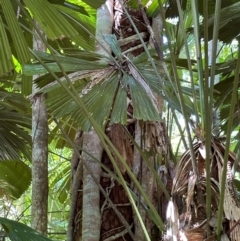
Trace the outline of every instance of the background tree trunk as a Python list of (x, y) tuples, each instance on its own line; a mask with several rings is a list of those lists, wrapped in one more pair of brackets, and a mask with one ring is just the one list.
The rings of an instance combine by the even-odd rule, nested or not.
[[(39, 232), (46, 235), (47, 233), (47, 222), (48, 200), (48, 123), (47, 112), (44, 99), (44, 95), (38, 94), (34, 95), (37, 90), (33, 84), (32, 114), (32, 206), (31, 210), (32, 220), (32, 228), (36, 229)], [(46, 51), (46, 47), (36, 30), (34, 33), (33, 50)], [(37, 23), (38, 30), (43, 34), (39, 27)], [(32, 78), (40, 77), (36, 75)]]

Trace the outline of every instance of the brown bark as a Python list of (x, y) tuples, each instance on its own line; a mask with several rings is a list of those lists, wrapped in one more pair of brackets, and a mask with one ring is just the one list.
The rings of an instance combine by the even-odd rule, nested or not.
[[(114, 240), (118, 241), (145, 240), (145, 236), (139, 223), (133, 212), (130, 202), (122, 186), (115, 180), (93, 160), (88, 155), (82, 154), (83, 159), (88, 167), (94, 172), (95, 179), (99, 181), (107, 196), (101, 193), (100, 196), (100, 204), (98, 201), (99, 189), (85, 167), (83, 169), (83, 180), (80, 184), (75, 212), (74, 227), (74, 240), (97, 240), (97, 236), (101, 240), (107, 241)], [(108, 124), (106, 133), (127, 164), (131, 167), (134, 173), (139, 179), (144, 189), (156, 207), (160, 201), (160, 197), (158, 197), (157, 187), (152, 173), (149, 169), (146, 163), (143, 162), (139, 153), (120, 124)], [(132, 137), (149, 157), (152, 165), (156, 166), (156, 160), (160, 152), (163, 157), (167, 159), (168, 151), (168, 145), (162, 123), (154, 122), (139, 123), (132, 119), (133, 111), (131, 103), (131, 96), (128, 96), (129, 102), (127, 111), (130, 119), (131, 119), (125, 127)], [(136, 56), (143, 52), (143, 48), (132, 27), (117, 1), (115, 1), (115, 24), (113, 31), (119, 40), (122, 52), (129, 52)], [(84, 133), (83, 148), (99, 160), (107, 167), (114, 172), (113, 164), (104, 150), (102, 155), (101, 152), (102, 148), (95, 132), (92, 129), (90, 133)], [(109, 5), (104, 5), (98, 13), (98, 24), (105, 26), (96, 35), (101, 44), (98, 42), (96, 48), (98, 53), (106, 54), (111, 52), (105, 41), (102, 40), (102, 34), (106, 33), (110, 34), (113, 32), (105, 32), (109, 28), (110, 24), (105, 22), (107, 18), (106, 14), (111, 14), (108, 9), (113, 8), (112, 1), (108, 1)], [(148, 41), (150, 35), (141, 15), (140, 11), (129, 10), (144, 39)], [(159, 231), (148, 218), (144, 209), (139, 204), (139, 209), (143, 220), (150, 236), (154, 233), (151, 238), (154, 240), (160, 239)], [(113, 155), (128, 186), (139, 195), (138, 190), (135, 190), (127, 173), (125, 168), (117, 157)], [(160, 115), (162, 111), (163, 100), (155, 96), (156, 102)], [(99, 226), (98, 213), (101, 217), (101, 225)], [(119, 214), (122, 214), (126, 222), (122, 220)], [(102, 44), (107, 49), (107, 53), (102, 47)], [(143, 198), (139, 197), (140, 201), (144, 202)], [(111, 202), (116, 206), (113, 208)], [(131, 229), (132, 233), (126, 230)], [(84, 232), (89, 236), (84, 236)], [(118, 215), (115, 208), (119, 211)]]
[[(134, 173), (138, 178), (144, 190), (148, 195), (151, 201), (157, 206), (161, 197), (157, 197), (157, 188), (153, 174), (150, 170), (147, 165), (142, 159), (137, 149), (132, 147), (128, 138), (126, 138), (125, 133), (119, 124), (114, 124), (109, 127), (110, 131), (108, 135), (112, 142), (116, 147), (128, 165), (132, 168)], [(168, 154), (168, 143), (166, 140), (166, 132), (162, 127), (162, 123), (154, 122), (142, 122), (140, 126), (137, 122), (125, 126), (138, 144), (148, 156), (150, 161), (151, 165), (156, 166), (156, 160), (160, 151), (165, 159)], [(101, 184), (109, 194), (110, 198), (115, 204), (128, 222), (134, 229), (135, 236), (134, 240), (146, 240), (145, 236), (143, 232), (137, 217), (133, 213), (128, 197), (122, 187), (116, 182), (106, 176), (101, 178)], [(122, 9), (121, 4), (115, 1), (115, 21), (114, 32), (120, 42), (121, 52), (130, 53), (136, 56), (143, 52), (143, 48), (138, 38), (135, 38), (136, 34), (129, 20)], [(115, 240), (119, 241), (126, 240), (133, 240), (129, 235), (124, 233), (124, 228), (114, 212), (107, 204), (105, 199), (101, 196), (102, 221), (101, 240)], [(150, 36), (140, 11), (128, 9), (128, 11), (136, 25), (144, 40), (148, 41)], [(139, 205), (139, 211), (149, 234), (153, 240), (157, 240), (160, 236), (159, 231), (148, 218), (144, 209)], [(161, 36), (159, 31), (162, 31), (161, 18), (158, 16), (157, 22), (153, 20), (154, 26), (154, 31), (157, 30), (157, 36)], [(125, 169), (117, 158), (119, 168), (128, 184), (130, 181)], [(111, 170), (113, 170), (112, 164), (106, 155), (103, 155), (102, 162)], [(157, 106), (160, 116), (162, 112), (163, 100), (155, 96)], [(128, 107), (128, 115), (132, 116), (133, 112), (130, 100)], [(139, 200), (144, 203), (143, 197), (139, 197)], [(134, 189), (135, 193), (139, 196), (139, 191)], [(157, 44), (161, 43), (159, 38)]]
[[(126, 232), (126, 228), (118, 217), (115, 211), (112, 209), (107, 200), (102, 194), (101, 196), (101, 204), (100, 202), (101, 210), (102, 221), (101, 230), (101, 240), (117, 240), (115, 241), (133, 240), (131, 236)], [(130, 227), (133, 228), (133, 213), (131, 205), (127, 196), (123, 188), (119, 183), (109, 176), (104, 172), (101, 179), (101, 186), (104, 188), (111, 200), (125, 219)], [(129, 139), (122, 128), (119, 124), (114, 124), (110, 126), (110, 130), (108, 133), (109, 138), (121, 154), (128, 165), (131, 166), (133, 158), (133, 148), (130, 144)], [(113, 166), (110, 160), (104, 151), (102, 159), (102, 163), (111, 170), (114, 171)], [(127, 183), (130, 183), (130, 179), (127, 174), (125, 169), (118, 159), (118, 167), (119, 167)], [(128, 129), (132, 135), (134, 132), (134, 123), (128, 126)]]

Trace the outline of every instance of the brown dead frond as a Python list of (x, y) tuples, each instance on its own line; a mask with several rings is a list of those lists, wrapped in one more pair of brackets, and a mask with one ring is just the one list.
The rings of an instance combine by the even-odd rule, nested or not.
[[(206, 149), (204, 141), (200, 141), (194, 145), (194, 151), (197, 162), (198, 172), (198, 176), (194, 176), (190, 151), (185, 152), (176, 167), (176, 174), (173, 181), (172, 196), (178, 208), (179, 216), (179, 230), (182, 230), (179, 234), (179, 240), (191, 240), (212, 240), (207, 238), (206, 233), (207, 226), (213, 227), (212, 229), (216, 228), (216, 220), (218, 209), (224, 160), (225, 146), (217, 140), (212, 140), (211, 144), (210, 157), (211, 192), (211, 208), (212, 218), (209, 223), (207, 223), (206, 214)], [(233, 166), (235, 159), (234, 153), (230, 152), (228, 157), (227, 170), (227, 176), (225, 192), (224, 209), (224, 214), (223, 227), (229, 230), (228, 234), (231, 240), (240, 240), (240, 225), (238, 221), (240, 214), (240, 208), (236, 193), (233, 184), (233, 176), (231, 170)], [(211, 237), (215, 237), (214, 230)]]

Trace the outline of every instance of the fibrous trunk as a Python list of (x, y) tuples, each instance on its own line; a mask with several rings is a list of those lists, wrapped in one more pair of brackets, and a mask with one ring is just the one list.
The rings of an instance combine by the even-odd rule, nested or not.
[[(73, 232), (78, 233), (78, 238), (72, 240), (97, 240), (99, 234), (99, 240), (109, 241), (112, 240), (121, 241), (140, 240), (146, 240), (138, 221), (134, 214), (128, 197), (123, 187), (102, 168), (99, 169), (99, 165), (82, 153), (83, 162), (94, 164), (93, 170), (96, 175), (94, 179), (89, 175), (87, 170), (83, 167), (83, 180), (79, 186), (78, 198), (75, 211), (75, 219), (73, 223)], [(147, 122), (139, 121), (133, 118), (133, 107), (131, 103), (131, 96), (128, 94), (128, 104), (126, 112), (128, 113), (128, 123), (124, 127), (118, 123), (106, 123), (105, 132), (125, 161), (142, 184), (144, 190), (158, 209), (160, 213), (162, 212), (160, 204), (165, 205), (166, 201), (163, 197), (156, 184), (152, 173), (147, 165), (142, 159), (140, 154), (137, 149), (133, 145), (131, 138), (135, 140), (149, 159), (151, 164), (156, 168), (159, 163), (165, 165), (168, 157), (168, 145), (166, 129), (164, 124), (159, 122)], [(103, 39), (103, 34), (115, 34), (118, 40), (122, 53), (137, 56), (145, 50), (124, 11), (120, 2), (111, 0), (106, 3), (98, 12), (97, 28), (103, 26), (96, 34), (98, 40), (97, 47), (97, 52), (103, 54), (111, 54), (111, 50)], [(83, 134), (83, 150), (85, 149), (100, 161), (110, 170), (115, 172), (113, 165), (106, 151), (103, 151), (101, 157), (101, 147), (95, 132), (91, 131), (93, 133)], [(128, 10), (146, 44), (149, 44), (149, 36), (148, 29), (143, 19), (141, 11), (129, 9)], [(138, 202), (138, 207), (142, 216), (143, 221), (152, 240), (158, 240), (160, 236), (159, 230), (149, 218), (144, 210)], [(139, 192), (135, 187), (127, 173), (125, 168), (117, 157), (113, 154), (114, 159), (118, 162), (118, 166), (129, 188), (139, 196), (139, 200), (145, 203)], [(89, 218), (89, 222), (86, 222), (86, 214), (90, 208), (98, 211), (101, 219), (99, 228), (95, 222), (98, 218), (97, 214), (90, 214)], [(159, 115), (161, 115), (163, 100), (156, 97)], [(100, 185), (104, 190), (106, 195), (99, 192), (98, 186), (94, 182), (100, 180)], [(95, 234), (94, 239), (89, 235), (87, 239), (84, 232)], [(160, 24), (157, 28), (159, 38), (162, 27), (160, 20)], [(110, 28), (109, 19), (114, 19), (114, 26)], [(168, 185), (167, 175), (160, 173)], [(93, 189), (87, 187), (89, 182), (97, 188)], [(110, 198), (116, 209), (114, 209), (107, 198)], [(96, 202), (98, 194), (100, 194), (100, 203)], [(164, 160), (157, 161), (160, 155)], [(97, 147), (98, 154), (94, 153)], [(85, 134), (89, 136), (84, 140)], [(119, 217), (119, 213), (122, 215), (123, 219)], [(107, 51), (102, 48), (103, 44)], [(94, 146), (92, 149), (87, 146)], [(79, 232), (81, 226), (82, 232)]]

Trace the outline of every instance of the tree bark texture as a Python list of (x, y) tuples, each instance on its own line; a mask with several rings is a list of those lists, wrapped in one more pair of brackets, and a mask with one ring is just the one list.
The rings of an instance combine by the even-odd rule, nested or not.
[[(79, 189), (76, 206), (75, 207), (75, 217), (73, 221), (73, 225), (72, 232), (73, 240), (100, 241), (101, 220), (100, 209), (100, 192), (99, 188), (101, 173), (101, 166), (84, 151), (84, 150), (93, 156), (98, 160), (101, 161), (103, 149), (101, 145), (100, 141), (94, 129), (90, 129), (92, 131), (83, 133), (82, 139), (82, 146), (83, 150), (81, 154), (83, 165), (83, 174), (82, 181), (79, 185)], [(96, 45), (95, 49), (97, 53), (108, 56), (111, 52), (111, 50), (107, 44), (103, 39), (103, 34), (111, 34), (112, 30), (113, 20), (113, 0), (107, 0), (97, 11), (96, 36)], [(94, 173), (94, 178), (92, 177), (92, 173)]]
[(33, 134), (33, 139), (32, 162), (32, 207), (31, 211), (32, 217), (32, 227), (41, 233), (46, 234), (47, 232), (47, 221), (48, 199), (48, 153), (47, 144), (48, 140), (47, 138), (48, 134), (47, 117), (47, 113), (44, 100), (44, 97), (40, 95), (33, 100), (32, 111), (32, 118), (33, 126), (32, 130)]
[[(126, 231), (126, 227), (123, 223), (118, 217), (115, 211), (111, 207), (108, 202), (106, 198), (101, 194), (101, 214), (102, 218), (101, 233), (101, 240), (114, 240), (118, 241), (129, 240), (133, 240), (131, 236)], [(131, 205), (129, 200), (122, 186), (116, 181), (112, 178), (107, 175), (104, 171), (101, 180), (101, 185), (104, 189), (112, 201), (124, 218), (130, 227), (133, 227), (133, 213)], [(107, 134), (112, 142), (118, 150), (121, 155), (129, 166), (132, 167), (133, 153), (133, 149), (129, 139), (123, 128), (118, 124), (112, 124), (109, 128), (110, 130)], [(114, 171), (113, 166), (105, 151), (102, 157), (102, 163), (112, 171)], [(130, 183), (130, 179), (127, 174), (125, 169), (118, 159), (115, 160), (118, 161), (118, 166), (121, 171), (124, 178), (126, 182)], [(134, 123), (126, 127), (133, 136), (134, 131)]]
[[(169, 146), (166, 129), (164, 123), (156, 122), (147, 122), (137, 121), (126, 126), (136, 142), (146, 154), (151, 165), (158, 169), (158, 157), (162, 156), (161, 164), (167, 165), (169, 150), (168, 152)], [(152, 172), (147, 165), (142, 159), (136, 147), (132, 147), (132, 155), (130, 151), (126, 152), (125, 150), (129, 150), (127, 141), (125, 139), (119, 146), (119, 142), (124, 134), (123, 132), (118, 136), (116, 136), (116, 130), (112, 124), (111, 129), (113, 138), (111, 139), (116, 147), (122, 146), (118, 149), (130, 167), (132, 167), (133, 172), (140, 182), (143, 189), (146, 193), (159, 212), (163, 203), (161, 201), (162, 193), (158, 192), (158, 188)], [(144, 50), (139, 39), (133, 38), (136, 34), (129, 20), (122, 9), (120, 2), (115, 0), (115, 25), (114, 32), (120, 43), (122, 52), (130, 52), (132, 55), (137, 56), (143, 52)], [(115, 189), (119, 189), (116, 193), (121, 193), (122, 200), (125, 196), (125, 202), (117, 200), (118, 195), (115, 194), (112, 200), (116, 199), (115, 204), (123, 204), (121, 208), (125, 208), (123, 212), (125, 217), (129, 224), (134, 223), (134, 228), (135, 240), (144, 241), (146, 239), (138, 219), (132, 211), (131, 207), (127, 207), (128, 199), (117, 185), (116, 185), (111, 189), (113, 193)], [(146, 43), (150, 42), (149, 47), (156, 48), (150, 37), (147, 24), (151, 22), (145, 23), (142, 12), (136, 10), (128, 9), (128, 11), (136, 25), (143, 39)], [(161, 235), (158, 229), (154, 224), (147, 216), (146, 211), (139, 203), (138, 208), (151, 240), (159, 240)], [(161, 16), (159, 15), (151, 21), (152, 25), (152, 36), (159, 47), (162, 43), (162, 34), (163, 24)], [(163, 99), (156, 95), (155, 96), (159, 115), (162, 115), (163, 103), (164, 105)], [(139, 196), (139, 201), (145, 203), (139, 192), (131, 182), (131, 187), (135, 193)], [(129, 119), (130, 119), (133, 113), (131, 103), (128, 107)], [(116, 232), (120, 232), (120, 230), (114, 231), (114, 222), (108, 221), (111, 223), (112, 231), (112, 236), (114, 236)], [(126, 235), (115, 240), (133, 240)], [(125, 175), (126, 181), (128, 181), (127, 175)]]
[[(106, 196), (99, 192), (99, 189), (86, 167), (83, 167), (83, 182), (79, 185), (79, 189), (74, 222), (75, 238), (73, 240), (119, 241), (146, 240), (145, 236), (139, 223), (133, 212), (129, 199), (125, 192), (123, 187), (115, 180), (90, 157), (82, 151), (82, 159), (94, 174), (95, 178), (100, 184), (120, 214), (124, 217), (124, 222), (119, 216), (111, 205)], [(97, 12), (97, 30), (96, 35), (98, 40), (96, 43), (96, 51), (104, 55), (111, 54), (110, 48), (102, 38), (103, 34), (115, 34), (119, 42), (122, 52), (128, 53), (137, 56), (144, 51), (143, 47), (121, 6), (120, 2), (111, 0), (106, 2)], [(162, 194), (158, 189), (152, 173), (147, 165), (142, 159), (140, 154), (137, 149), (133, 146), (132, 142), (121, 125), (116, 123), (112, 124), (107, 123), (106, 128), (106, 133), (114, 145), (140, 182), (143, 188), (161, 214), (161, 198)], [(152, 165), (157, 168), (157, 160), (159, 156), (164, 157), (161, 161), (164, 166), (167, 163), (168, 155), (168, 147), (167, 134), (164, 123), (156, 122), (146, 122), (138, 121), (133, 119), (133, 108), (131, 102), (131, 96), (129, 96), (127, 111), (128, 115), (128, 123), (125, 128), (146, 154), (149, 158)], [(83, 148), (99, 160), (107, 167), (114, 172), (113, 166), (106, 152), (102, 150), (99, 139), (93, 129), (91, 132), (83, 134)], [(128, 9), (128, 11), (139, 30), (140, 33), (144, 40), (149, 43), (150, 34), (143, 18), (141, 11)], [(152, 240), (160, 240), (160, 234), (158, 229), (147, 216), (146, 212), (139, 203), (139, 210), (148, 232)], [(143, 198), (139, 195), (139, 191), (135, 188), (124, 167), (118, 158), (113, 153), (113, 156), (118, 163), (118, 166), (126, 182), (133, 191), (139, 196), (139, 200), (144, 202)], [(161, 45), (161, 36), (162, 26), (161, 18), (154, 22), (154, 33), (157, 38), (157, 43)], [(159, 115), (161, 115), (163, 106), (163, 100), (156, 95), (157, 104)], [(81, 231), (76, 235), (81, 224)], [(131, 236), (128, 232), (129, 228), (132, 231)], [(114, 18), (114, 26), (111, 25)]]
[[(32, 228), (43, 234), (47, 235), (47, 222), (48, 200), (48, 121), (47, 110), (45, 104), (45, 97), (41, 94), (35, 94), (36, 89), (33, 84), (32, 112), (32, 195), (31, 222)], [(43, 42), (38, 33), (34, 30), (34, 41), (33, 45), (34, 50), (45, 51), (46, 48)], [(36, 22), (36, 25), (41, 33), (43, 33), (40, 29)], [(39, 76), (34, 76), (34, 79), (38, 77)]]
[[(83, 193), (82, 232), (82, 239), (90, 241), (99, 241), (100, 239), (101, 218), (100, 211), (100, 191), (98, 185), (100, 182), (101, 170), (101, 166), (87, 154), (83, 152), (82, 157), (85, 164), (83, 168)], [(107, 0), (97, 11), (96, 36), (97, 41), (96, 44), (95, 51), (100, 54), (108, 56), (112, 52), (107, 44), (103, 39), (103, 34), (110, 34), (112, 30), (113, 18), (113, 0)], [(85, 150), (92, 155), (98, 160), (101, 161), (103, 150), (99, 139), (94, 129), (89, 132), (83, 134), (83, 150)], [(86, 166), (89, 168), (92, 173), (94, 173), (95, 179), (93, 179)], [(97, 181), (99, 183), (94, 183)]]
[[(85, 163), (83, 167), (83, 196), (82, 227), (82, 240), (95, 241), (99, 241), (100, 237), (101, 216), (100, 215), (100, 194), (98, 184), (100, 181), (101, 170), (101, 166), (94, 159), (90, 157), (87, 153), (83, 152), (82, 154), (82, 158)], [(100, 141), (95, 131), (92, 129), (89, 133), (84, 133), (83, 138), (83, 150), (86, 151), (92, 155), (98, 160), (101, 160), (102, 153), (103, 149), (102, 149)], [(92, 178), (92, 173), (94, 174), (95, 180)], [(92, 172), (90, 174), (89, 170)], [(95, 183), (96, 180), (98, 183)]]

